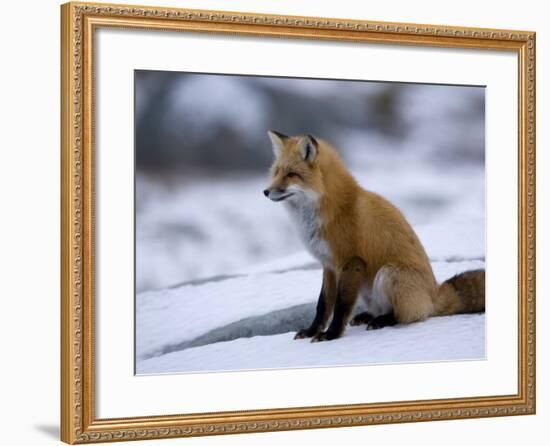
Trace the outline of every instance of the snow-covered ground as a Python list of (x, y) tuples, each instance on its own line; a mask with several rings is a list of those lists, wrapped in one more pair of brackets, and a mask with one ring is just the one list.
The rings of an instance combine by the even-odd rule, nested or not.
[[(364, 327), (349, 327), (344, 337), (335, 341), (325, 343), (320, 347), (305, 340), (294, 341), (292, 337), (295, 331), (306, 326), (313, 318), (322, 272), (305, 252), (267, 265), (254, 267), (235, 274), (194, 281), (172, 288), (138, 294), (136, 304), (136, 369), (138, 374), (147, 373), (187, 372), (378, 363), (389, 362), (480, 359), (485, 356), (484, 315), (463, 315), (433, 319), (405, 327), (401, 326), (366, 332)], [(442, 281), (461, 271), (485, 267), (483, 260), (464, 260), (460, 261), (434, 261), (433, 268), (438, 280)]]
[(485, 355), (485, 316), (481, 314), (433, 318), (421, 323), (405, 326), (388, 327), (380, 330), (367, 331), (361, 327), (349, 327), (344, 337), (332, 342), (311, 343), (307, 340), (293, 340), (294, 333), (290, 332), (268, 336), (257, 336), (250, 338), (241, 338), (178, 351), (145, 360), (138, 361), (137, 374), (219, 371), (356, 365), (392, 363), (483, 359)]

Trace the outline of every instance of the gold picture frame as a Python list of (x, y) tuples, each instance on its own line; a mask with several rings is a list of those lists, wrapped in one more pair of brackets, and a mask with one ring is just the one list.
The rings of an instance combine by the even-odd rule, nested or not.
[[(61, 439), (70, 444), (304, 429), (345, 426), (535, 414), (535, 32), (302, 17), (70, 2), (61, 7), (61, 282)], [(511, 395), (370, 404), (361, 404), (175, 415), (112, 419), (97, 419), (94, 414), (94, 172), (93, 167), (94, 149), (94, 65), (94, 31), (103, 27), (143, 29), (309, 39), (323, 39), (374, 43), (506, 51), (516, 53), (519, 67), (518, 102), (519, 217), (518, 252), (519, 257), (518, 298), (518, 394)]]

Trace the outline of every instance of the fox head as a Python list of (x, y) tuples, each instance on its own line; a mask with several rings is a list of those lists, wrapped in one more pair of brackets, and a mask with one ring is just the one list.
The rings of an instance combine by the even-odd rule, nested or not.
[(321, 148), (319, 142), (315, 137), (308, 135), (290, 137), (274, 131), (268, 131), (268, 135), (271, 141), (275, 158), (271, 168), (271, 183), (263, 192), (265, 196), (273, 201), (285, 201), (296, 204), (305, 200), (310, 201), (319, 197), (322, 187), (322, 177), (319, 167), (318, 159)]

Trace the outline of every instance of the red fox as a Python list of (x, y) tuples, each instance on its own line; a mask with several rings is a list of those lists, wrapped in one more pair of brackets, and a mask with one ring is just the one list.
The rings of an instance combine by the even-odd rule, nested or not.
[[(346, 168), (336, 152), (327, 142), (309, 135), (290, 137), (274, 131), (268, 131), (275, 157), (271, 170), (272, 183), (264, 191), (265, 196), (275, 202), (283, 202), (290, 214), (307, 249), (323, 265), (323, 281), (314, 318), (310, 326), (298, 331), (294, 339), (312, 338), (312, 342), (337, 339), (342, 335), (348, 322), (354, 325), (367, 324), (367, 330), (398, 324), (406, 324), (430, 317), (472, 312), (485, 312), (485, 274), (483, 270), (470, 271), (457, 275), (438, 286), (427, 255), (419, 239), (400, 211), (383, 197), (361, 188)], [(356, 315), (350, 322), (351, 314), (359, 295), (364, 299), (367, 311)]]

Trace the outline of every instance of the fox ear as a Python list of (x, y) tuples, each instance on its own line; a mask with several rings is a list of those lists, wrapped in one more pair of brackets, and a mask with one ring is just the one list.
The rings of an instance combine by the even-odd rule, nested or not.
[(275, 156), (278, 156), (284, 146), (284, 141), (289, 138), (289, 137), (281, 133), (271, 130), (267, 132), (272, 144), (273, 151)]
[(311, 135), (307, 134), (301, 138), (298, 144), (298, 148), (301, 153), (304, 160), (308, 162), (313, 162), (317, 156), (318, 152), (318, 143), (316, 139)]

